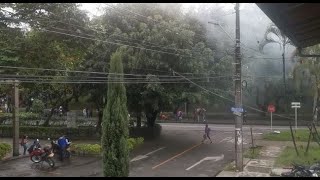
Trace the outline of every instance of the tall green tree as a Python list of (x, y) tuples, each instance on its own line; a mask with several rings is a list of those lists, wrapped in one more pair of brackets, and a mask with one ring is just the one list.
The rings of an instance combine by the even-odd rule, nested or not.
[(126, 89), (123, 83), (113, 83), (109, 81), (123, 81), (123, 72), (122, 55), (126, 49), (121, 48), (111, 55), (110, 69), (110, 73), (117, 73), (108, 75), (108, 90), (107, 97), (108, 99), (106, 108), (104, 110), (102, 125), (102, 137), (101, 141), (103, 150), (103, 168), (104, 176), (109, 177), (125, 177), (129, 175), (129, 152), (127, 143), (128, 133), (128, 126), (129, 122), (128, 117), (127, 104)]

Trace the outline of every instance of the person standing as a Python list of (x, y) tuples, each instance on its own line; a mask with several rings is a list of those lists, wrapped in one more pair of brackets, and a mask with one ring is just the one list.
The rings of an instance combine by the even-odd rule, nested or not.
[(67, 140), (65, 135), (61, 136), (58, 140), (58, 144), (60, 149), (60, 154), (59, 152), (60, 156), (60, 160), (63, 161), (65, 154), (66, 149), (69, 143), (68, 144), (68, 140)]
[(86, 117), (87, 115), (87, 113), (85, 112), (87, 112), (85, 107), (83, 110), (83, 117)]
[(23, 148), (24, 152), (23, 151), (23, 155), (26, 155), (27, 147), (28, 138), (27, 140), (28, 136), (24, 135), (23, 134), (20, 144)]
[(201, 109), (201, 113), (203, 122), (207, 121), (205, 120), (206, 116), (206, 109), (202, 108)]
[(199, 124), (199, 122), (202, 108), (197, 108), (196, 110), (197, 120)]
[(207, 123), (205, 126), (205, 135), (204, 133), (202, 143), (208, 138), (212, 144), (212, 141), (210, 137), (210, 133), (211, 129), (207, 126), (209, 125)]

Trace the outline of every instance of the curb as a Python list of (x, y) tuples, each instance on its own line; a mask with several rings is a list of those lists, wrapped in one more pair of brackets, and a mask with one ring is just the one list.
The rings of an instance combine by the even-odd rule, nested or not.
[(30, 156), (28, 155), (19, 155), (21, 156), (11, 157), (5, 158), (0, 161), (0, 163), (4, 163), (12, 160), (15, 160), (25, 158)]

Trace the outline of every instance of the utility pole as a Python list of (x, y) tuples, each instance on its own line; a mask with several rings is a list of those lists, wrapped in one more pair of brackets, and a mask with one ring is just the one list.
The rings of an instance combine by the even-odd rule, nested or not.
[[(234, 76), (235, 92), (235, 107), (238, 108), (242, 108), (242, 97), (241, 76), (241, 63), (240, 42), (240, 20), (239, 7), (239, 3), (236, 3), (235, 7), (236, 15), (236, 31), (235, 56), (235, 72)], [(243, 156), (242, 151), (243, 146), (242, 129), (242, 125), (243, 121), (242, 114), (238, 115), (236, 113), (235, 118), (235, 141), (236, 165), (236, 169), (239, 171), (243, 171)]]
[(13, 131), (14, 129), (13, 138), (13, 156), (19, 156), (19, 115), (18, 117), (19, 111), (19, 93), (18, 82), (16, 79), (13, 84), (14, 86), (14, 106), (13, 123)]

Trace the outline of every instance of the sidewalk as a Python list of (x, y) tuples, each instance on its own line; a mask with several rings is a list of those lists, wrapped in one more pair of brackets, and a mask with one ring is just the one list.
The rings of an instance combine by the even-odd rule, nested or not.
[[(275, 160), (286, 146), (290, 142), (284, 143), (285, 142), (263, 141), (258, 141), (257, 140), (256, 145), (263, 146), (259, 154), (259, 155), (258, 159), (248, 159), (244, 158), (244, 167), (243, 172), (225, 171), (223, 171), (216, 176), (217, 177), (270, 177), (271, 175), (280, 176), (280, 174), (284, 171), (288, 171), (283, 169), (275, 168), (274, 166)], [(233, 165), (235, 164), (233, 161)]]
[(6, 155), (2, 160), (0, 160), (0, 162), (3, 161), (5, 161), (17, 159), (28, 157), (28, 153), (25, 155), (23, 155), (23, 147), (19, 145), (19, 154), (21, 155), (14, 157), (13, 156), (13, 149), (12, 151), (13, 143), (12, 138), (0, 138), (0, 143), (5, 143), (10, 144), (11, 148), (11, 152)]

